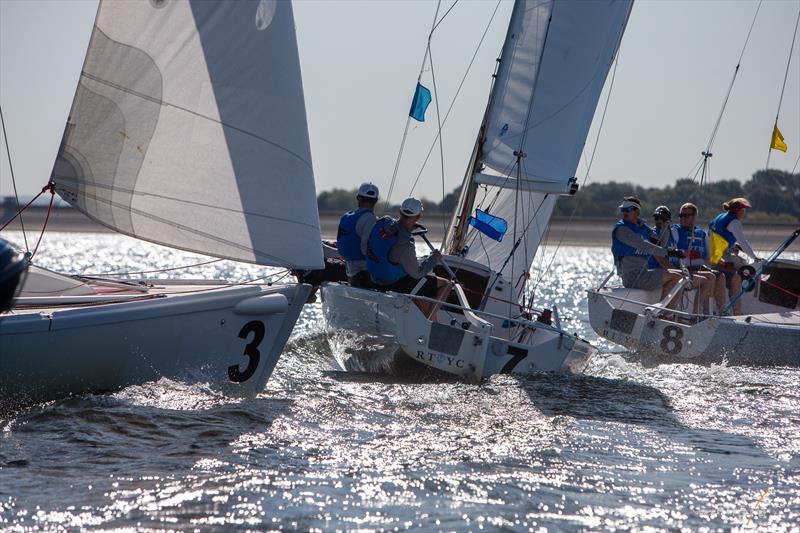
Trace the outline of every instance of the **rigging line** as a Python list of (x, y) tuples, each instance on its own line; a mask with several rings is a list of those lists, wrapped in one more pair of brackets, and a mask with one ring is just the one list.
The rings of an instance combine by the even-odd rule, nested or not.
[(794, 174), (796, 169), (797, 169), (798, 165), (800, 162), (800, 155), (799, 155), (797, 160), (796, 160), (792, 170), (791, 173)]
[[(411, 118), (410, 113), (406, 118), (406, 122), (400, 146), (396, 160), (392, 176), (388, 193), (385, 200), (385, 210), (390, 209), (390, 200), (396, 181), (398, 171), (408, 134)], [(438, 0), (431, 29), (429, 33), (424, 55), (419, 71), (417, 82), (419, 84), (423, 74), (425, 65), (430, 51), (430, 45), (433, 33), (436, 26), (438, 15), (441, 5), (441, 0)]]
[[(800, 11), (799, 9), (793, 36), (792, 43), (790, 49), (789, 57), (788, 59), (782, 88), (775, 120), (775, 127), (777, 127), (778, 118), (780, 113), (786, 85), (793, 52), (797, 34), (798, 26), (800, 23)], [(765, 170), (769, 165), (770, 158), (772, 151), (772, 144), (771, 142), (765, 167)]]
[[(584, 188), (589, 178), (591, 169), (596, 153), (603, 127), (606, 115), (614, 85), (620, 52), (618, 49), (615, 60), (608, 91), (601, 118), (591, 157), (581, 187)], [(576, 203), (560, 237), (547, 268), (541, 272), (533, 288), (534, 292), (537, 289), (539, 284), (552, 266), (556, 255), (562, 244), (568, 227), (570, 226), (582, 198), (580, 195), (576, 200)]]
[(30, 252), (27, 236), (21, 213), (21, 209), (17, 187), (12, 162), (7, 133), (4, 120), (4, 117), (2, 113), (2, 106), (0, 106), (0, 124), (2, 124), (2, 131), (5, 144), (8, 162), (12, 180), (16, 205), (18, 212), (23, 235), (23, 239), (25, 243), (26, 252)]
[(741, 62), (750, 38), (763, 0), (759, 0), (757, 7), (741, 52), (738, 60), (721, 108), (716, 121), (705, 150), (706, 153), (710, 153), (714, 141), (717, 134), (730, 96), (741, 64)]
[(459, 2), (461, 0), (455, 0), (453, 4), (451, 6), (444, 14), (435, 24), (431, 32), (434, 32), (443, 21), (449, 14), (453, 9)]
[[(478, 54), (502, 0), (498, 1), (486, 27), (480, 39), (473, 55), (469, 63), (466, 71), (457, 89), (449, 107), (442, 121), (442, 128), (446, 123), (463, 86)], [(441, 133), (441, 127), (430, 147), (417, 176), (408, 195), (412, 194), (424, 170)]]
[(138, 275), (154, 273), (159, 273), (197, 267), (223, 261), (223, 259), (215, 259), (209, 261), (175, 267), (154, 270), (142, 271), (116, 272), (110, 272), (91, 274), (81, 274), (82, 277), (93, 276), (123, 276)]
[[(432, 50), (429, 50), (429, 61), (434, 92), (434, 98), (436, 113), (438, 130), (437, 135), (439, 142), (441, 173), (442, 203), (443, 202), (446, 194), (445, 189), (445, 174), (442, 133), (442, 125), (438, 97), (438, 93), (435, 75), (434, 63), (432, 55)], [(447, 234), (447, 227), (446, 216), (443, 210), (440, 209), (442, 217), (443, 234)]]

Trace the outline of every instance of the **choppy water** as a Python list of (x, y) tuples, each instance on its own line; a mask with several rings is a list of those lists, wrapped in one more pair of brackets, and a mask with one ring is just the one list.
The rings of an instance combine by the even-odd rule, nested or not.
[[(800, 531), (800, 370), (670, 365), (648, 368), (623, 360), (617, 348), (597, 339), (589, 327), (583, 290), (603, 279), (611, 266), (607, 249), (562, 247), (549, 275), (539, 286), (537, 303), (556, 302), (572, 328), (604, 349), (582, 376), (539, 375), (530, 377), (496, 376), (480, 386), (457, 382), (401, 382), (393, 378), (340, 373), (320, 332), (320, 305), (308, 305), (266, 391), (253, 400), (228, 400), (206, 387), (162, 380), (107, 395), (87, 395), (0, 415), (0, 528), (11, 530), (125, 529), (130, 530), (465, 530), (554, 531), (639, 530), (725, 531), (749, 528), (765, 531)], [(50, 234), (45, 239), (38, 263), (66, 272), (140, 270), (190, 264), (203, 259), (111, 235)], [(167, 274), (171, 277), (222, 276), (236, 281), (263, 275), (264, 269), (224, 262)]]

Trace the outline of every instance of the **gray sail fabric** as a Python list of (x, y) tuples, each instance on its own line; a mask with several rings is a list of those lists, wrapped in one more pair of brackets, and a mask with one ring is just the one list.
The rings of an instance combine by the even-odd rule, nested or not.
[[(502, 54), (500, 67), (487, 114), (486, 137), (482, 151), (483, 174), (501, 177), (500, 184), (481, 186), (474, 205), (508, 221), (509, 228), (502, 242), (492, 241), (471, 228), (467, 232), (468, 258), (498, 269), (507, 261), (503, 275), (516, 283), (520, 276), (527, 273), (548, 226), (556, 196), (545, 191), (564, 185), (574, 176), (599, 97), (629, 16), (633, 0), (598, 0), (587, 2), (559, 0), (518, 0), (515, 4)], [(543, 184), (537, 191), (536, 182)]]
[(59, 194), (94, 220), (127, 235), (189, 251), (253, 263), (300, 268), (318, 268), (323, 265), (319, 223), (301, 76), (291, 3), (274, 0), (209, 1), (167, 0), (103, 0), (100, 4), (90, 44), (52, 176)]

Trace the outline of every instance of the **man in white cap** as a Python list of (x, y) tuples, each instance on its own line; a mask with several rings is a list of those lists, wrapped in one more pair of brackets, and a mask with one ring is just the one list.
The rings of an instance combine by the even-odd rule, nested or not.
[[(450, 286), (448, 280), (429, 274), (441, 257), (441, 253), (436, 249), (425, 259), (419, 263), (416, 256), (414, 237), (412, 233), (423, 212), (422, 202), (412, 197), (403, 201), (400, 210), (400, 218), (396, 220), (390, 217), (383, 217), (376, 222), (369, 236), (367, 248), (367, 267), (372, 280), (381, 290), (410, 293), (423, 277), (427, 279), (417, 294), (439, 300), (445, 298)], [(430, 302), (417, 301), (417, 305), (429, 319), (433, 319), (438, 307)]]
[[(612, 253), (618, 274), (622, 280), (624, 287), (648, 290), (662, 288), (661, 297), (662, 300), (682, 277), (681, 271), (670, 269), (670, 265), (663, 258), (668, 257), (685, 258), (684, 254), (678, 250), (665, 248), (650, 242), (650, 237), (656, 237), (653, 229), (646, 225), (639, 217), (641, 204), (638, 196), (626, 196), (619, 208), (621, 217), (612, 228)], [(651, 255), (663, 261), (663, 269), (648, 268), (648, 259)]]
[(371, 284), (366, 262), (367, 243), (371, 231), (376, 221), (374, 208), (378, 200), (379, 192), (378, 187), (369, 181), (360, 185), (356, 197), (358, 208), (344, 214), (341, 218), (337, 233), (337, 243), (338, 253), (346, 261), (346, 274), (351, 285), (355, 287), (370, 287)]

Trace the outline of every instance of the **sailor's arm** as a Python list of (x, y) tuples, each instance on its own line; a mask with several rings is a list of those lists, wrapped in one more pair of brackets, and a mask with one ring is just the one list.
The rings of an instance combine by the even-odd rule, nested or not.
[(743, 229), (741, 223), (738, 219), (733, 219), (728, 225), (728, 230), (733, 234), (736, 239), (737, 243), (746, 254), (753, 259), (757, 259), (757, 257), (751, 246), (744, 235)]
[(418, 262), (413, 244), (408, 242), (401, 242), (393, 246), (389, 254), (389, 260), (402, 266), (407, 274), (413, 278), (420, 279), (432, 270), (436, 263), (436, 258), (431, 256), (420, 262)]
[(638, 234), (626, 227), (622, 226), (616, 230), (616, 235), (619, 240), (625, 244), (632, 247), (638, 251), (646, 253), (655, 257), (666, 257), (668, 253), (666, 249), (645, 240)]
[(371, 231), (377, 220), (376, 216), (372, 212), (368, 212), (359, 218), (355, 226), (356, 234), (361, 237), (360, 246), (362, 254), (365, 256), (367, 255), (367, 245)]

